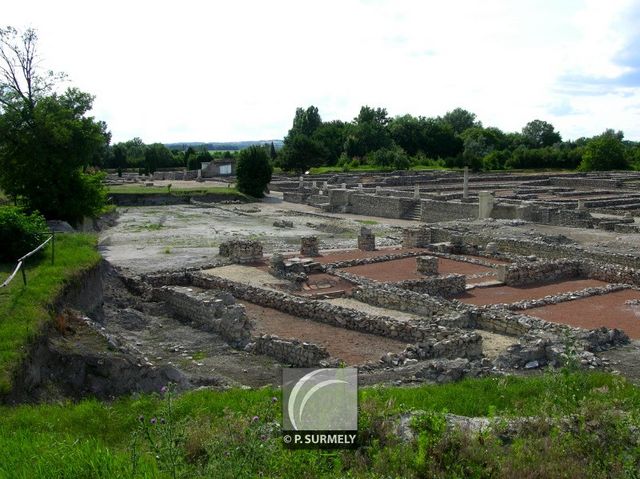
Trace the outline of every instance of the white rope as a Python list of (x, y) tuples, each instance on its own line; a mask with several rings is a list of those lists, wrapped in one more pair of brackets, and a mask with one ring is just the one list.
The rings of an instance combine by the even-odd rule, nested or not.
[(20, 268), (23, 266), (24, 260), (31, 256), (37, 252), (45, 246), (48, 242), (52, 240), (53, 236), (54, 235), (50, 235), (48, 239), (46, 240), (36, 248), (19, 259), (17, 265), (15, 269), (8, 279), (0, 285), (0, 289), (7, 286), (13, 279), (16, 275)]

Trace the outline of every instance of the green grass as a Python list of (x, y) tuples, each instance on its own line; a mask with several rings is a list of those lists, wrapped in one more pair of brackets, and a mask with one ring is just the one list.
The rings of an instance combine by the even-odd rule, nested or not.
[[(0, 394), (10, 389), (13, 373), (24, 357), (25, 351), (29, 344), (41, 330), (43, 325), (51, 320), (51, 314), (48, 307), (53, 302), (65, 283), (73, 280), (80, 272), (96, 265), (100, 260), (100, 256), (96, 250), (96, 239), (95, 235), (79, 234), (61, 234), (56, 236), (55, 255), (55, 264), (51, 266), (51, 246), (48, 245), (40, 256), (27, 260), (26, 268), (27, 286), (23, 285), (22, 277), (18, 274), (7, 288), (0, 289)], [(13, 269), (16, 264), (0, 264), (0, 281), (4, 281)]]
[(378, 221), (374, 220), (357, 220), (355, 221), (362, 224), (371, 225), (377, 225), (378, 223)]
[(137, 194), (143, 195), (148, 194), (160, 194), (183, 195), (206, 195), (208, 194), (235, 197), (247, 200), (252, 198), (234, 188), (228, 187), (185, 187), (181, 188), (176, 186), (172, 186), (170, 194), (166, 186), (156, 186), (148, 187), (136, 185), (115, 185), (108, 188), (108, 193)]
[[(360, 390), (360, 433), (362, 444), (357, 451), (290, 450), (283, 448), (279, 434), (281, 391), (269, 388), (250, 390), (233, 389), (222, 392), (203, 390), (189, 392), (177, 397), (169, 414), (166, 403), (157, 394), (120, 399), (110, 404), (88, 399), (77, 403), (0, 407), (0, 449), (4, 452), (0, 465), (0, 477), (131, 477), (131, 443), (140, 427), (139, 416), (143, 416), (147, 428), (151, 417), (173, 417), (171, 423), (180, 434), (178, 471), (185, 477), (523, 477), (631, 477), (640, 463), (640, 450), (628, 437), (629, 426), (637, 425), (640, 406), (640, 390), (620, 377), (602, 373), (564, 372), (530, 378), (510, 377), (494, 379), (472, 379), (449, 385), (406, 388), (388, 387), (366, 388)], [(576, 415), (580, 429), (569, 434), (543, 425), (528, 431), (511, 443), (487, 434), (473, 438), (445, 434), (442, 428), (442, 411), (473, 416), (561, 416)], [(397, 415), (413, 409), (423, 409), (429, 413), (415, 422), (416, 441), (407, 443), (399, 441), (393, 425)], [(136, 443), (141, 457), (137, 477), (170, 477), (168, 471), (147, 446)], [(616, 418), (610, 411), (623, 411), (629, 419)]]

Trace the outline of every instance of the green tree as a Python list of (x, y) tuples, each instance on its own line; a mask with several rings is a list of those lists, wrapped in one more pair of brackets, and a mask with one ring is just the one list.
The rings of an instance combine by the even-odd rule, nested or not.
[(441, 118), (443, 122), (447, 123), (453, 129), (454, 133), (459, 134), (463, 133), (466, 130), (473, 127), (482, 127), (482, 123), (476, 120), (476, 115), (462, 108), (456, 108), (453, 110), (448, 112)]
[(623, 133), (609, 129), (600, 135), (593, 138), (587, 142), (583, 150), (582, 162), (580, 164), (579, 169), (585, 171), (599, 170), (597, 171), (628, 169), (629, 165), (625, 153), (625, 148), (622, 141), (623, 137)]
[(294, 118), (292, 127), (287, 136), (294, 136), (302, 134), (310, 137), (322, 123), (318, 108), (312, 105), (305, 109), (301, 108), (297, 108)]
[(326, 151), (326, 157), (323, 163), (327, 165), (335, 165), (337, 161), (344, 149), (344, 145), (346, 138), (347, 124), (341, 121), (338, 120), (334, 121), (322, 123), (313, 134), (311, 138), (322, 146)]
[(328, 152), (321, 143), (304, 134), (300, 134), (295, 136), (287, 138), (280, 154), (281, 161), (280, 162), (282, 168), (287, 171), (294, 171), (298, 173), (302, 173), (313, 167), (322, 165), (328, 156)]
[(104, 150), (110, 138), (104, 122), (97, 121), (87, 113), (92, 109), (93, 96), (71, 87), (62, 94), (51, 93), (55, 83), (64, 76), (50, 72), (42, 74), (38, 71), (37, 36), (34, 30), (28, 29), (21, 33), (12, 28), (0, 29), (0, 186), (6, 193), (20, 200), (31, 210), (38, 210), (46, 216), (76, 221), (87, 215), (95, 215), (104, 204), (106, 197), (101, 181), (102, 175), (91, 172), (88, 168)]
[(349, 157), (364, 157), (369, 153), (384, 148), (390, 148), (393, 143), (389, 132), (387, 126), (390, 120), (388, 117), (387, 110), (383, 108), (374, 108), (367, 106), (363, 106), (347, 133), (347, 138), (345, 144), (345, 151)]
[(522, 135), (526, 144), (531, 148), (541, 148), (551, 146), (562, 141), (561, 135), (555, 131), (553, 125), (545, 121), (539, 120), (536, 119), (528, 123), (522, 130)]
[(267, 154), (262, 147), (253, 146), (240, 151), (238, 158), (236, 169), (237, 186), (238, 190), (251, 196), (259, 198), (264, 196), (264, 192), (272, 176), (272, 168)]

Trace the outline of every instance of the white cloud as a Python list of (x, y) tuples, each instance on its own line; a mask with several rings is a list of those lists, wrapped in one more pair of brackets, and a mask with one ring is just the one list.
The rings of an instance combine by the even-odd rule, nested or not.
[(562, 78), (571, 75), (614, 77), (622, 73), (613, 58), (625, 44), (629, 31), (618, 26), (630, 2), (536, 1), (511, 2), (506, 0), (434, 2), (410, 1), (262, 1), (204, 2), (185, 0), (180, 2), (120, 1), (105, 3), (37, 1), (3, 6), (3, 21), (14, 26), (34, 26), (40, 33), (42, 54), (47, 67), (66, 71), (75, 85), (96, 95), (94, 115), (107, 121), (117, 142), (139, 135), (145, 142), (282, 138), (290, 126), (296, 107), (315, 104), (325, 119), (353, 119), (362, 104), (386, 107), (391, 114), (440, 115), (458, 106), (474, 111), (485, 125), (494, 125), (509, 131), (518, 130), (534, 117), (552, 121), (566, 138), (596, 134), (608, 127), (625, 130), (628, 138), (640, 139), (640, 113), (628, 105), (638, 105), (638, 89), (630, 91), (632, 102), (615, 91), (596, 97), (579, 95), (562, 87)]

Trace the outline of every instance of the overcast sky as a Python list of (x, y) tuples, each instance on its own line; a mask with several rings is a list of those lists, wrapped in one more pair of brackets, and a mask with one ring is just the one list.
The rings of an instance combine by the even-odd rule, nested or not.
[(551, 122), (566, 140), (598, 134), (607, 128), (622, 129), (627, 139), (640, 140), (640, 1), (623, 0), (531, 0), (405, 1), (399, 0), (277, 1), (139, 1), (35, 1), (3, 3), (1, 23), (21, 28), (30, 26), (38, 30), (43, 67), (68, 73), (71, 84), (95, 95), (94, 116), (108, 123), (115, 143), (139, 136), (146, 142), (255, 140), (282, 138), (290, 127), (296, 107), (318, 106), (323, 120), (353, 120), (362, 105), (386, 108), (391, 116), (406, 114), (438, 116), (458, 106), (476, 113), (485, 126), (496, 126), (506, 131), (518, 131), (529, 121), (537, 118)]

